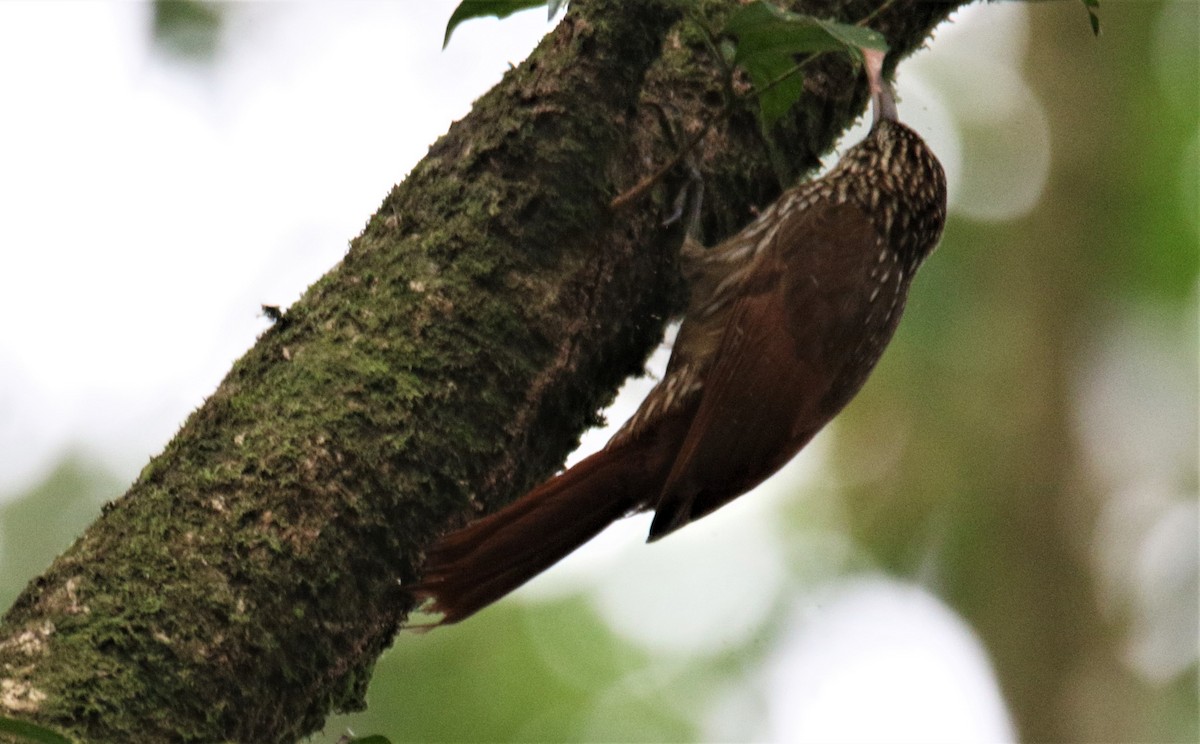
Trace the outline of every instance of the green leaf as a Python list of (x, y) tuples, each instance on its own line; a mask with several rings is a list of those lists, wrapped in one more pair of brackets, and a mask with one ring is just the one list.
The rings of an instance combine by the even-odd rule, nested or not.
[(815, 19), (781, 10), (760, 0), (745, 7), (734, 14), (727, 23), (725, 32), (737, 39), (736, 63), (743, 64), (747, 61), (769, 56), (789, 56), (800, 53), (835, 50), (843, 47), (842, 42), (829, 36)]
[(550, 18), (566, 0), (462, 0), (456, 8), (448, 21), (443, 42), (443, 49), (447, 46), (452, 33), (462, 22), (475, 18), (491, 16), (501, 19), (520, 11), (540, 6), (545, 4), (551, 7)]
[(74, 744), (73, 740), (66, 737), (50, 729), (27, 722), (0, 716), (0, 732), (15, 736), (17, 742), (33, 742), (37, 744)]
[(363, 737), (357, 737), (350, 740), (353, 744), (391, 744), (390, 740), (386, 737), (381, 735), (370, 735)]
[(887, 51), (888, 47), (883, 35), (870, 29), (789, 12), (760, 0), (738, 10), (728, 21), (723, 34), (736, 38), (737, 43), (733, 62), (743, 67), (750, 76), (759, 98), (761, 124), (766, 130), (798, 100), (803, 90), (803, 77), (798, 68), (798, 55), (830, 51), (846, 52), (856, 59), (861, 60), (861, 47)]
[(1095, 36), (1099, 36), (1101, 31), (1100, 20), (1097, 12), (1100, 4), (1098, 0), (1081, 0), (1089, 16), (1089, 21), (1092, 29)]
[(762, 55), (742, 62), (743, 67), (751, 77), (758, 94), (761, 123), (764, 129), (768, 128), (783, 115), (800, 97), (803, 92), (804, 78), (790, 57)]
[(827, 51), (845, 51), (853, 53), (863, 47), (887, 51), (888, 46), (883, 36), (871, 29), (789, 12), (759, 0), (737, 11), (726, 24), (725, 33), (738, 39), (738, 59), (763, 54), (777, 53), (796, 54)]
[(869, 28), (838, 22), (819, 20), (815, 21), (832, 37), (836, 38), (843, 42), (846, 51), (851, 52), (857, 56), (863, 48), (887, 52), (889, 47), (885, 38), (882, 34)]

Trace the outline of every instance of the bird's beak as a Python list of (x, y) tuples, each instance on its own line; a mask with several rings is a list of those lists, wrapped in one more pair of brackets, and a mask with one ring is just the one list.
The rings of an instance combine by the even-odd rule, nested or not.
[(891, 86), (882, 78), (882, 69), (885, 56), (885, 52), (873, 49), (862, 48), (862, 52), (864, 57), (874, 111), (873, 126), (878, 124), (882, 118), (892, 121), (898, 121), (898, 115)]

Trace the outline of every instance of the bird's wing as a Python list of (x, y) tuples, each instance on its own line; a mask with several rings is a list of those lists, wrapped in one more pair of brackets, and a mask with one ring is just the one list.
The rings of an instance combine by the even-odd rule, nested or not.
[(880, 238), (863, 212), (851, 204), (825, 204), (795, 216), (776, 236), (777, 245), (763, 252), (730, 311), (713, 364), (704, 381), (699, 407), (657, 501), (649, 539), (656, 539), (716, 509), (761, 482), (785, 464), (832, 416), (824, 401), (845, 363), (845, 349), (864, 316), (861, 286)]

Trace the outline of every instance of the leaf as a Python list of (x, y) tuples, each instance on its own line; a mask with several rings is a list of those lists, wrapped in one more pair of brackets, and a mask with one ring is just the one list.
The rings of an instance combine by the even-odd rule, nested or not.
[(842, 51), (853, 52), (862, 47), (888, 51), (888, 46), (883, 36), (871, 29), (789, 12), (759, 0), (735, 13), (726, 24), (725, 33), (737, 38), (739, 60), (745, 57), (771, 53), (795, 54), (828, 51)]
[(0, 733), (14, 735), (16, 742), (33, 742), (37, 744), (73, 744), (73, 740), (66, 737), (50, 729), (27, 722), (0, 716)]
[(745, 7), (734, 14), (727, 23), (725, 32), (737, 39), (736, 63), (744, 64), (749, 60), (772, 56), (790, 56), (799, 53), (834, 50), (843, 46), (840, 41), (830, 37), (813, 18), (796, 15), (759, 1)]
[(501, 19), (520, 11), (544, 5), (551, 6), (551, 18), (565, 0), (462, 0), (456, 8), (447, 23), (443, 44), (443, 49), (447, 46), (452, 33), (462, 22), (475, 18), (491, 16)]
[(843, 51), (860, 60), (862, 47), (885, 51), (889, 48), (883, 35), (870, 29), (789, 12), (760, 0), (738, 10), (728, 21), (724, 33), (737, 41), (733, 62), (743, 67), (750, 76), (759, 97), (761, 125), (766, 130), (798, 100), (803, 90), (803, 77), (798, 67), (797, 55), (830, 51)]
[(816, 19), (816, 22), (831, 36), (841, 40), (846, 47), (846, 51), (852, 52), (856, 55), (864, 48), (886, 52), (890, 49), (885, 38), (882, 34), (869, 28), (837, 22)]
[(804, 78), (790, 57), (762, 55), (742, 62), (742, 66), (750, 76), (758, 93), (760, 114), (764, 129), (768, 128), (797, 101), (803, 92)]
[(1092, 29), (1095, 36), (1099, 36), (1101, 31), (1100, 20), (1097, 12), (1100, 4), (1098, 0), (1081, 0), (1089, 16), (1089, 21)]

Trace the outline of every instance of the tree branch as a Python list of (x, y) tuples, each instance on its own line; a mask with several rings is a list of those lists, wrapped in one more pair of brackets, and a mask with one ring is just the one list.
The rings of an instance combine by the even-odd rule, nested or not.
[[(624, 377), (639, 371), (681, 298), (674, 263), (681, 235), (660, 225), (673, 184), (649, 190), (640, 203), (614, 214), (608, 203), (673, 156), (652, 107), (676, 113), (685, 132), (711, 125), (696, 151), (708, 184), (704, 225), (713, 240), (737, 229), (782, 186), (749, 109), (721, 118), (722, 83), (700, 33), (671, 1), (576, 0), (565, 20), (435, 145), (404, 182), (393, 189), (340, 264), (318, 281), (234, 366), (222, 384), (118, 500), (19, 597), (0, 625), (0, 713), (60, 728), (90, 741), (290, 741), (318, 728), (331, 710), (360, 710), (374, 660), (390, 643), (411, 604), (401, 585), (418, 576), (423, 546), (448, 528), (510, 500), (558, 467)], [(846, 60), (830, 55), (809, 66), (806, 97), (774, 132), (779, 154), (792, 173), (806, 172), (864, 106), (865, 89)], [(806, 0), (792, 5), (801, 11), (855, 22), (884, 7), (872, 23), (902, 56), (913, 50), (956, 4), (907, 0)], [(714, 29), (737, 2), (705, 0), (693, 11)]]

